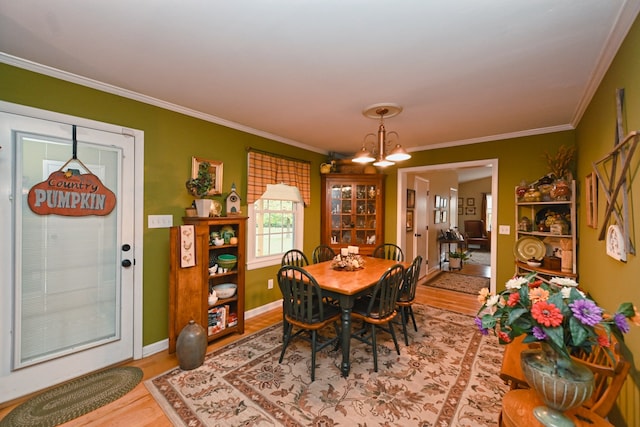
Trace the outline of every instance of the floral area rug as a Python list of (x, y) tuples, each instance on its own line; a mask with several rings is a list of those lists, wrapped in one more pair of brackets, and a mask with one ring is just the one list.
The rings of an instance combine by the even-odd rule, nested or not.
[(424, 285), (428, 286), (470, 294), (477, 295), (482, 288), (490, 288), (490, 279), (485, 277), (473, 276), (450, 272), (442, 272)]
[[(398, 335), (401, 351), (400, 357), (395, 352), (391, 338), (384, 332), (380, 333), (378, 342), (379, 372), (374, 373), (371, 348), (354, 339), (351, 345), (351, 372), (347, 379), (340, 376), (341, 350), (334, 351), (331, 346), (316, 354), (316, 381), (310, 382), (310, 348), (307, 342), (297, 339), (289, 345), (282, 363), (278, 363), (282, 339), (282, 323), (272, 326), (208, 354), (203, 366), (187, 372), (176, 368), (144, 383), (175, 425), (190, 426), (417, 426), (497, 426), (502, 397), (507, 388), (498, 376), (503, 350), (494, 337), (480, 335), (471, 317), (419, 304), (414, 308), (419, 332), (410, 329), (410, 346), (404, 346), (401, 331)], [(329, 335), (330, 328), (322, 332)]]

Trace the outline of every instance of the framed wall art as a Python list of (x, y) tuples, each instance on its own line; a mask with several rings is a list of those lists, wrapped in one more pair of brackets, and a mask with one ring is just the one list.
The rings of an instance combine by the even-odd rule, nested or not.
[(466, 215), (475, 215), (476, 213), (476, 208), (474, 207), (466, 207), (465, 212)]
[(471, 198), (471, 197), (466, 199), (466, 206), (475, 206), (475, 198)]
[(458, 206), (458, 215), (462, 215), (464, 214), (464, 210), (463, 206)]
[(407, 210), (406, 213), (406, 231), (408, 232), (413, 231), (414, 227), (414, 211), (412, 210)]
[(191, 177), (195, 179), (198, 175), (199, 165), (206, 162), (210, 164), (209, 171), (213, 178), (213, 185), (211, 189), (206, 195), (218, 195), (222, 194), (223, 174), (223, 162), (220, 161), (210, 160), (198, 157), (192, 157), (192, 166)]
[(415, 208), (415, 190), (411, 189), (407, 189), (407, 209), (411, 209)]

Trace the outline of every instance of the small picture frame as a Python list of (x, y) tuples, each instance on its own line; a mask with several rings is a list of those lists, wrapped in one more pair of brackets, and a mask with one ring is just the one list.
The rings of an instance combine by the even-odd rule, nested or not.
[(441, 213), (441, 223), (446, 223), (447, 221), (447, 212), (446, 210), (442, 210)]
[(434, 213), (434, 224), (439, 224), (441, 220), (440, 210), (435, 210)]
[(476, 208), (474, 207), (466, 207), (465, 212), (466, 215), (475, 215), (476, 213)]
[(458, 206), (460, 207), (464, 206), (464, 199), (463, 197), (459, 197), (458, 200)]
[(192, 157), (192, 165), (191, 178), (195, 178), (197, 177), (200, 164), (206, 162), (210, 164), (209, 170), (212, 175), (214, 179), (213, 185), (211, 190), (206, 195), (222, 195), (223, 173), (223, 162), (220, 161), (210, 160), (198, 157)]
[(440, 207), (443, 209), (446, 209), (448, 204), (448, 199), (446, 197), (442, 197), (441, 199), (441, 203)]
[(407, 189), (407, 209), (411, 209), (415, 208), (415, 190), (411, 189)]
[(435, 195), (434, 206), (435, 209), (438, 209), (440, 206), (441, 200), (441, 196), (437, 195)]
[(406, 231), (409, 232), (413, 231), (414, 227), (414, 211), (412, 210), (407, 210), (406, 213)]
[(458, 215), (462, 215), (464, 214), (464, 210), (463, 206), (458, 206)]
[(475, 206), (475, 198), (467, 198), (466, 201), (466, 206)]
[(586, 226), (593, 228), (597, 228), (597, 194), (598, 188), (596, 172), (592, 172), (585, 177), (585, 181), (586, 221)]

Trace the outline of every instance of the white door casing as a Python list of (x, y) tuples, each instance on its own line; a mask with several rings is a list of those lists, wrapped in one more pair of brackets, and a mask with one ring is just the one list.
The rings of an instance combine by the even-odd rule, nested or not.
[[(0, 251), (0, 345), (4, 350), (0, 356), (0, 401), (7, 401), (124, 360), (142, 357), (142, 198), (143, 132), (124, 129), (120, 127), (17, 105), (0, 102), (0, 196), (0, 240), (4, 242)], [(111, 266), (121, 278), (122, 286), (117, 303), (121, 315), (118, 319), (118, 333), (116, 337), (94, 346), (79, 346), (78, 351), (65, 351), (58, 357), (46, 361), (23, 364), (19, 363), (17, 352), (9, 351), (19, 339), (16, 335), (16, 312), (20, 310), (19, 294), (15, 285), (21, 278), (21, 269), (16, 267), (16, 262), (21, 260), (20, 241), (22, 230), (20, 213), (25, 207), (15, 205), (24, 201), (24, 195), (14, 193), (15, 189), (25, 192), (21, 185), (13, 186), (17, 155), (14, 140), (19, 134), (42, 135), (43, 140), (71, 140), (71, 124), (78, 125), (78, 140), (104, 150), (121, 152), (120, 166), (121, 170), (116, 207), (119, 220), (117, 236), (118, 245), (129, 244), (132, 248), (128, 251), (119, 253), (117, 257), (118, 268)], [(127, 268), (119, 266), (124, 258), (130, 259), (134, 264)]]

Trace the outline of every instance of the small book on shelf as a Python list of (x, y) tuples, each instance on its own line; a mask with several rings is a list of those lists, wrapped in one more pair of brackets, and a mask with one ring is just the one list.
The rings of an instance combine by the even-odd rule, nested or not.
[(216, 306), (218, 307), (213, 307), (208, 310), (208, 336), (219, 332), (226, 328), (226, 315), (228, 310), (226, 306)]

